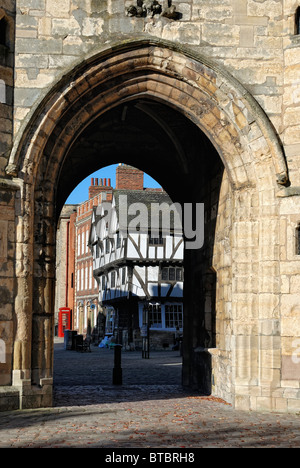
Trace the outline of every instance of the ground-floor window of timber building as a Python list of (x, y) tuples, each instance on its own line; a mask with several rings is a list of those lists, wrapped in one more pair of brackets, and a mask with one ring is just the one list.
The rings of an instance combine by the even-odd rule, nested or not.
[(164, 305), (158, 304), (149, 304), (149, 323), (152, 329), (171, 329), (176, 330), (177, 328), (182, 329), (183, 327), (183, 308), (182, 304), (168, 304)]
[(177, 329), (177, 328), (182, 329), (183, 327), (183, 309), (182, 305), (179, 305), (175, 304), (173, 305), (165, 305), (165, 316), (166, 328)]
[(176, 267), (178, 268), (172, 267), (166, 267), (162, 268), (162, 280), (165, 281), (183, 281), (183, 268), (181, 267)]

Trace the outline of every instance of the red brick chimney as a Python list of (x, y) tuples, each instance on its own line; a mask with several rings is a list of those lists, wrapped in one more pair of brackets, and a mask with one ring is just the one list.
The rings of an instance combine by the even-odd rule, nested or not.
[(131, 166), (125, 164), (121, 164), (117, 167), (116, 174), (116, 189), (135, 190), (144, 190), (144, 172)]
[(107, 191), (111, 191), (114, 189), (111, 185), (111, 179), (105, 179), (91, 178), (91, 184), (89, 188), (89, 199), (93, 198), (101, 192)]

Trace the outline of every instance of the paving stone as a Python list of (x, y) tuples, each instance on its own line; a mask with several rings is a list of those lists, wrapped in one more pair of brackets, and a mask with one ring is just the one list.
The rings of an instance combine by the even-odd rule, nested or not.
[[(199, 448), (241, 448), (300, 447), (300, 415), (275, 414), (237, 411), (220, 399), (212, 397), (203, 397), (195, 393), (184, 390), (180, 384), (168, 384), (162, 370), (181, 359), (176, 352), (156, 353), (148, 362), (135, 353), (122, 353), (124, 368), (128, 373), (127, 381), (136, 379), (135, 384), (126, 383), (120, 388), (104, 382), (113, 362), (113, 351), (92, 349), (92, 353), (80, 353), (64, 351), (61, 344), (57, 344), (55, 352), (55, 384), (54, 407), (49, 408), (1, 413), (0, 421), (0, 447), (62, 448), (71, 447), (114, 449), (116, 454), (122, 449), (152, 449), (159, 448), (161, 452), (171, 449), (188, 449), (188, 454)], [(103, 371), (103, 380), (96, 384), (90, 369), (99, 359)], [(72, 374), (78, 370), (84, 379), (73, 385)], [(137, 382), (141, 375), (152, 379), (151, 385)], [(169, 366), (172, 371), (174, 380), (179, 373), (175, 366)], [(86, 384), (90, 376), (92, 383)], [(131, 372), (138, 368), (141, 372)], [(155, 379), (154, 368), (157, 372)]]

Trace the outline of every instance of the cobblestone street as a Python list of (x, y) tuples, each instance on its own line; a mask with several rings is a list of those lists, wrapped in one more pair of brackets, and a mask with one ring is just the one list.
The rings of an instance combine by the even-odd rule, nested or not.
[[(63, 344), (58, 342), (55, 346), (54, 375), (54, 386), (90, 385), (96, 385), (107, 386), (112, 384), (112, 373), (114, 365), (114, 351), (106, 348), (102, 349), (91, 345), (91, 353), (80, 353), (73, 351), (65, 351)], [(151, 352), (150, 359), (142, 359), (142, 355), (141, 351), (130, 352), (122, 351), (122, 358), (123, 382), (124, 386), (131, 385), (148, 385), (149, 383), (163, 385), (180, 385), (181, 381), (182, 361), (178, 351)]]
[(93, 447), (118, 450), (123, 449), (187, 449), (191, 454), (195, 448), (252, 447), (300, 447), (300, 415), (246, 413), (233, 410), (231, 406), (218, 399), (200, 396), (193, 393), (186, 392), (180, 387), (181, 361), (178, 352), (151, 353), (151, 360), (141, 360), (141, 353), (122, 352), (123, 387), (114, 387), (112, 383), (113, 351), (92, 347), (92, 353), (79, 353), (63, 350), (63, 344), (58, 342), (55, 346), (55, 391), (53, 408), (0, 413), (0, 448), (9, 447), (55, 448), (60, 447)]

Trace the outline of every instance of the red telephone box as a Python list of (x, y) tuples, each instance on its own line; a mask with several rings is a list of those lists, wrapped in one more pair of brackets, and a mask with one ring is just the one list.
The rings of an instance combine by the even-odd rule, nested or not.
[(58, 337), (64, 337), (64, 332), (65, 330), (69, 330), (71, 325), (71, 312), (70, 308), (69, 308), (64, 307), (59, 309), (58, 331)]

